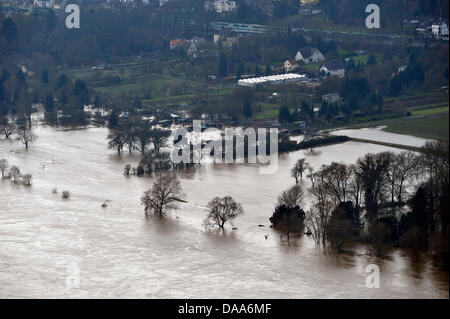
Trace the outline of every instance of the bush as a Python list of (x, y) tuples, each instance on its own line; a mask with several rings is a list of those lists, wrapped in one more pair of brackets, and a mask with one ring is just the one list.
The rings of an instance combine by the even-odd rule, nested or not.
[(287, 234), (288, 242), (291, 233), (298, 233), (303, 231), (304, 221), (305, 217), (305, 213), (298, 205), (294, 207), (289, 207), (285, 205), (280, 205), (276, 207), (276, 208), (271, 218), (269, 219), (272, 224), (273, 228), (282, 231)]
[(138, 167), (136, 169), (136, 174), (139, 176), (144, 175), (145, 171), (143, 166), (142, 165), (138, 165)]
[(22, 180), (23, 184), (29, 186), (31, 185), (32, 175), (30, 174), (26, 174), (22, 176)]

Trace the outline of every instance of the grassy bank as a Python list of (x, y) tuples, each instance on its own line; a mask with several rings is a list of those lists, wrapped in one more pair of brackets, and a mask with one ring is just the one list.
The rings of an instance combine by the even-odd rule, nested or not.
[(444, 139), (448, 140), (449, 136), (449, 113), (444, 114), (425, 117), (413, 118), (408, 120), (402, 119), (397, 120), (390, 123), (384, 130), (390, 132), (395, 133), (415, 136), (425, 138)]

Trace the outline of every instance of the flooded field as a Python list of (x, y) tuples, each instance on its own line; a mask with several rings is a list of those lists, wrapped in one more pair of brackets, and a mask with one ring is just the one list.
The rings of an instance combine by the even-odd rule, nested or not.
[[(16, 141), (0, 140), (0, 156), (33, 176), (33, 185), (29, 187), (0, 180), (0, 298), (24, 297), (41, 298), (69, 297), (74, 298), (92, 297), (169, 298), (448, 298), (448, 275), (432, 266), (426, 258), (417, 261), (402, 250), (392, 249), (384, 259), (373, 256), (365, 245), (349, 247), (347, 253), (336, 255), (317, 250), (312, 239), (305, 236), (289, 246), (281, 240), (278, 234), (270, 229), (268, 221), (279, 193), (294, 183), (289, 173), (295, 161), (304, 155), (314, 168), (332, 161), (351, 163), (367, 152), (398, 151), (381, 145), (351, 142), (319, 148), (315, 156), (303, 151), (280, 155), (278, 172), (274, 175), (260, 175), (256, 165), (203, 165), (192, 171), (178, 173), (188, 204), (183, 204), (163, 222), (153, 218), (146, 219), (139, 199), (143, 192), (151, 187), (154, 179), (150, 177), (123, 176), (123, 167), (129, 163), (135, 165), (140, 156), (124, 154), (119, 158), (115, 152), (107, 149), (107, 130), (99, 128), (75, 131), (57, 131), (51, 128), (40, 127), (33, 129), (40, 138), (27, 150)], [(246, 214), (235, 221), (236, 231), (229, 229), (224, 233), (206, 232), (202, 226), (206, 205), (213, 197), (231, 195), (244, 206)], [(378, 290), (366, 288), (366, 266), (373, 263), (380, 266), (381, 286)], [(67, 281), (79, 274), (79, 287), (68, 286)], [(72, 196), (67, 200), (61, 199), (61, 193), (67, 189)], [(415, 146), (416, 137), (407, 137)], [(107, 200), (108, 208), (100, 207)]]

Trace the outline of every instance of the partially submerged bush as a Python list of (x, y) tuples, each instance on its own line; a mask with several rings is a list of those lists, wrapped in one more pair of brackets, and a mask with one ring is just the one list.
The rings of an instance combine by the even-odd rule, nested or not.
[(70, 192), (66, 190), (62, 192), (62, 198), (64, 199), (68, 199), (70, 196)]

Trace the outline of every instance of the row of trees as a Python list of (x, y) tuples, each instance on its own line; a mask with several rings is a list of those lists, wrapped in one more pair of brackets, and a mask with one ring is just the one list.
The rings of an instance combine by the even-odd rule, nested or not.
[(120, 127), (112, 130), (112, 132), (107, 136), (109, 148), (116, 150), (120, 156), (124, 148), (127, 148), (130, 154), (135, 150), (139, 151), (144, 156), (147, 150), (148, 146), (152, 144), (157, 153), (160, 153), (162, 147), (166, 144), (168, 139), (171, 134), (171, 130), (165, 130), (157, 128), (151, 128), (147, 125), (143, 125), (140, 127)]
[[(124, 176), (135, 175), (141, 176), (145, 174), (149, 174), (189, 168), (195, 165), (193, 159), (194, 151), (192, 145), (188, 145), (191, 149), (191, 159), (190, 163), (173, 163), (169, 153), (162, 150), (167, 144), (168, 140), (172, 133), (170, 130), (151, 127), (148, 123), (141, 122), (140, 125), (136, 123), (122, 126), (118, 125), (112, 130), (108, 136), (108, 147), (117, 151), (119, 156), (126, 147), (130, 154), (135, 150), (141, 152), (141, 159), (137, 167), (133, 167), (128, 163), (124, 169)], [(153, 148), (148, 147), (153, 146)]]

